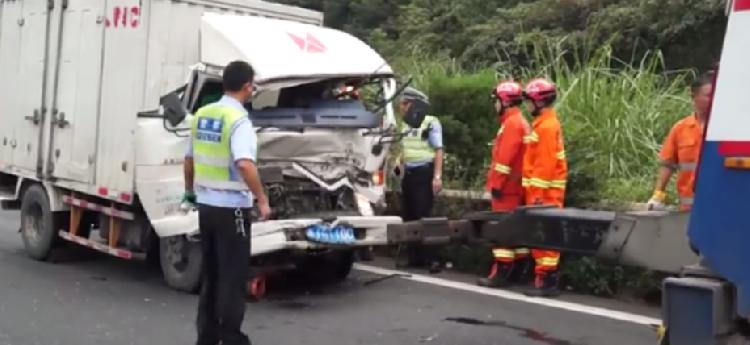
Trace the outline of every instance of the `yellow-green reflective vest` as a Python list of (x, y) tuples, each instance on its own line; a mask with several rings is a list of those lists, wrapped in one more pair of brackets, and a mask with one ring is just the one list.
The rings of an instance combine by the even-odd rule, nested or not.
[(438, 122), (438, 118), (427, 115), (423, 120), (419, 128), (410, 128), (409, 133), (402, 139), (404, 163), (433, 161), (436, 153), (434, 148), (429, 143), (429, 141), (422, 138), (424, 131), (434, 122)]
[(192, 125), (193, 154), (196, 185), (217, 190), (226, 190), (247, 191), (248, 187), (240, 178), (231, 172), (232, 160), (230, 141), (231, 131), (235, 123), (245, 116), (244, 112), (229, 106), (214, 103), (203, 107), (199, 109)]

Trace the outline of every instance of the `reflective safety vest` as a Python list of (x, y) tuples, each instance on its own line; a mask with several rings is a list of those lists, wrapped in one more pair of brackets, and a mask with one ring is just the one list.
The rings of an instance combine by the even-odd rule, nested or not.
[(524, 157), (524, 167), (523, 186), (525, 187), (527, 203), (532, 204), (539, 203), (563, 207), (567, 176), (567, 163), (563, 140), (562, 128), (554, 109), (550, 108), (544, 110), (532, 123), (532, 132), (523, 139), (527, 145)]
[(236, 122), (243, 119), (246, 115), (241, 110), (228, 106), (215, 103), (199, 109), (192, 125), (193, 155), (196, 185), (211, 189), (245, 191), (250, 190), (241, 178), (232, 173), (231, 168), (233, 164), (230, 143), (231, 130)]
[(431, 124), (440, 121), (435, 117), (427, 115), (423, 120), (419, 128), (410, 128), (409, 131), (402, 140), (404, 163), (421, 162), (433, 161), (437, 151), (430, 145), (428, 140), (422, 137)]

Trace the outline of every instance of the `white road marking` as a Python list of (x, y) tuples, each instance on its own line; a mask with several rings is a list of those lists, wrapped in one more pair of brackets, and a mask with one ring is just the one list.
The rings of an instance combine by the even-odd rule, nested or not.
[(361, 271), (382, 275), (401, 275), (403, 279), (459, 290), (516, 301), (522, 302), (560, 309), (627, 322), (655, 327), (662, 324), (662, 320), (641, 315), (614, 310), (575, 303), (543, 298), (530, 297), (522, 294), (510, 291), (483, 287), (475, 285), (459, 282), (403, 271), (387, 269), (374, 266), (359, 264), (355, 264), (354, 268)]

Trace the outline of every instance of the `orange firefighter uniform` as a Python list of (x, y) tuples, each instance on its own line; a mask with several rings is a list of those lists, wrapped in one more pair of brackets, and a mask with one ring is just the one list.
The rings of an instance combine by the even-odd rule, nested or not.
[[(530, 132), (530, 127), (519, 108), (515, 107), (507, 110), (501, 119), (502, 124), (495, 139), (492, 151), (492, 163), (488, 174), (486, 186), (488, 191), (494, 190), (499, 191), (499, 197), (493, 196), (491, 203), (492, 211), (512, 211), (524, 203), (522, 182), (523, 164), (525, 146), (523, 140)], [(528, 248), (493, 248), (493, 256), (497, 262), (510, 263), (528, 257), (530, 253)]]
[[(492, 210), (499, 212), (508, 212), (514, 210), (524, 203), (522, 182), (523, 172), (523, 162), (525, 146), (524, 139), (530, 132), (530, 127), (519, 107), (523, 102), (523, 90), (521, 85), (512, 81), (505, 81), (498, 84), (493, 91), (492, 95), (495, 100), (495, 106), (498, 116), (499, 128), (493, 144), (491, 162), (487, 175), (486, 188), (490, 193)], [(499, 287), (510, 283), (514, 276), (520, 279), (525, 276), (525, 271), (529, 268), (528, 259), (530, 253), (528, 248), (495, 247), (492, 253), (495, 260), (487, 277), (477, 279), (480, 286)]]
[(492, 199), (492, 211), (509, 211), (515, 209), (523, 203), (523, 194), (522, 181), (524, 150), (523, 140), (530, 132), (530, 126), (523, 116), (519, 108), (515, 107), (507, 110), (501, 119), (501, 125), (497, 133), (492, 150), (492, 162), (487, 175), (486, 189), (490, 191), (494, 189), (500, 191), (500, 197)]
[[(563, 207), (567, 175), (567, 164), (563, 142), (562, 128), (554, 108), (544, 108), (538, 116), (533, 121), (533, 130), (524, 140), (527, 145), (524, 157), (524, 172), (523, 185), (525, 189), (525, 195), (526, 203), (530, 205), (539, 204)], [(532, 249), (532, 255), (535, 260), (535, 271), (538, 280), (547, 273), (557, 271), (561, 254), (557, 251)]]
[(670, 131), (663, 144), (660, 154), (661, 163), (672, 168), (678, 172), (677, 183), (677, 189), (680, 200), (680, 210), (690, 210), (693, 204), (695, 171), (698, 161), (703, 138), (704, 126), (697, 118), (695, 114), (691, 114), (676, 123)]

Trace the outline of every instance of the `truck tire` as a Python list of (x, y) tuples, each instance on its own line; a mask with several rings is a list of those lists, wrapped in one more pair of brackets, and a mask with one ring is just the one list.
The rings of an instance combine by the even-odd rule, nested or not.
[(21, 233), (26, 251), (29, 256), (35, 260), (44, 261), (48, 260), (51, 252), (55, 246), (60, 243), (56, 232), (62, 229), (65, 220), (62, 214), (56, 214), (51, 211), (50, 204), (46, 191), (41, 185), (35, 184), (25, 190), (21, 203)]
[(354, 251), (338, 251), (340, 252), (335, 252), (333, 256), (328, 259), (332, 262), (331, 269), (331, 282), (338, 283), (344, 281), (348, 276), (352, 270), (355, 259)]
[(194, 294), (199, 291), (202, 265), (202, 255), (199, 242), (190, 241), (184, 236), (173, 236), (160, 239), (159, 257), (163, 276), (168, 286), (177, 290)]
[(301, 260), (297, 265), (296, 274), (307, 283), (320, 284), (336, 284), (345, 280), (348, 276), (352, 269), (354, 261), (354, 254), (353, 250), (339, 250), (328, 253), (309, 257)]

